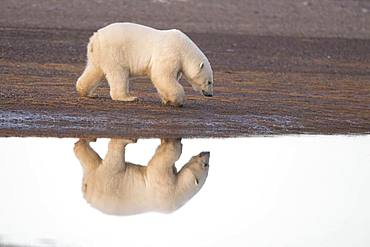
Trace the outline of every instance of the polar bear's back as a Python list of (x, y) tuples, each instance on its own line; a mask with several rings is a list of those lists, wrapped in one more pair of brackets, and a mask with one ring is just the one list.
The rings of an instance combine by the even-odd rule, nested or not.
[(84, 182), (87, 183), (86, 190), (84, 190), (84, 197), (89, 204), (105, 213), (115, 215), (128, 215), (151, 211), (168, 212), (174, 210), (173, 191), (175, 188), (173, 183), (171, 186), (172, 179), (165, 176), (157, 177), (157, 174), (153, 174), (154, 176), (147, 174), (147, 167), (145, 167), (127, 162), (125, 171), (111, 174), (103, 167), (97, 170), (88, 177), (84, 177)]
[(153, 41), (157, 38), (159, 30), (149, 27), (138, 24), (130, 23), (114, 23), (109, 25), (98, 30), (102, 42), (108, 42), (111, 44), (117, 44), (119, 45), (123, 43), (127, 43), (128, 44), (134, 42), (134, 43), (142, 45), (151, 41)]
[(145, 75), (150, 69), (152, 61), (159, 61), (166, 58), (166, 56), (176, 56), (178, 51), (181, 51), (184, 43), (187, 36), (177, 30), (159, 30), (149, 27), (132, 23), (114, 23), (98, 30), (97, 34), (95, 34), (90, 40), (98, 40), (99, 45), (99, 58), (96, 58), (101, 65), (106, 63), (106, 67), (110, 67), (114, 64), (108, 64), (113, 61), (123, 67), (127, 67), (130, 71), (130, 75)]

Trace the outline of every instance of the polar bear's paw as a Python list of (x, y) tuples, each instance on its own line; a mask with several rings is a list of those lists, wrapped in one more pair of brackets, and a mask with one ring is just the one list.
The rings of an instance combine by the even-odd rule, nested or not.
[(97, 140), (97, 138), (80, 138), (80, 141), (85, 141), (89, 143), (90, 142), (96, 142)]
[(173, 95), (175, 96), (170, 95), (162, 96), (161, 99), (163, 104), (169, 106), (182, 107), (184, 105), (184, 101), (185, 101), (184, 95), (178, 94), (180, 95)]
[(181, 103), (167, 102), (163, 104), (166, 106), (175, 107), (183, 107), (183, 104)]
[(93, 89), (89, 89), (80, 85), (80, 79), (77, 83), (76, 88), (77, 92), (80, 97), (84, 97), (93, 98), (97, 97), (97, 94), (92, 91), (94, 91)]
[(136, 143), (137, 141), (137, 139), (131, 138), (113, 138), (112, 140), (111, 138), (111, 143), (113, 144), (117, 144), (126, 145), (132, 143)]
[(162, 99), (162, 104), (166, 106), (179, 107), (183, 107), (184, 104), (183, 101), (171, 101)]
[(124, 97), (120, 97), (112, 100), (114, 100), (128, 102), (135, 102), (139, 101), (138, 97), (132, 96), (126, 96)]
[(80, 154), (84, 152), (83, 150), (87, 147), (89, 147), (89, 143), (91, 142), (95, 142), (96, 140), (96, 138), (80, 138), (74, 145), (74, 152), (76, 155)]
[(98, 94), (94, 93), (92, 93), (92, 92), (84, 96), (83, 95), (79, 95), (82, 97), (95, 98), (99, 97), (98, 96)]
[(131, 139), (127, 139), (125, 140), (129, 142), (127, 143), (137, 143), (137, 140), (139, 139), (135, 138), (129, 138)]
[(161, 142), (162, 144), (165, 143), (181, 143), (182, 138), (161, 138)]
[(81, 144), (89, 143), (92, 142), (96, 142), (97, 138), (79, 138), (79, 139), (75, 144), (75, 146)]

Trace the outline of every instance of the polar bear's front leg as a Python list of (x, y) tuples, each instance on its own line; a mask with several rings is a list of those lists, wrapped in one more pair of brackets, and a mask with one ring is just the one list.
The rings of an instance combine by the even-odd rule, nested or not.
[(159, 147), (157, 149), (151, 160), (149, 162), (148, 167), (156, 167), (169, 168), (173, 167), (175, 163), (180, 157), (182, 152), (182, 147), (181, 140), (180, 138), (178, 139), (161, 139), (161, 143)]
[(184, 103), (185, 99), (185, 93), (183, 87), (174, 79), (170, 79), (172, 80), (163, 80), (157, 90), (160, 96), (161, 100), (164, 105), (169, 105), (173, 106), (182, 107)]
[(176, 79), (177, 78), (171, 75), (171, 74), (166, 76), (166, 75), (161, 74), (153, 73), (151, 77), (151, 79), (153, 83), (156, 88), (159, 95), (163, 104), (167, 105), (182, 106), (183, 106), (185, 99), (185, 93), (183, 88), (180, 84)]
[(138, 97), (130, 96), (129, 93), (129, 71), (126, 71), (119, 68), (115, 68), (117, 69), (107, 71), (106, 73), (106, 77), (110, 87), (110, 95), (113, 100), (124, 101), (136, 101)]

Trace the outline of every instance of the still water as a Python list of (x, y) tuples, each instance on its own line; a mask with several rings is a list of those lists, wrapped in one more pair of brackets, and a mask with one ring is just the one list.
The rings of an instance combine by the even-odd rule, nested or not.
[(370, 246), (370, 136), (290, 136), (286, 137), (265, 137), (253, 138), (160, 140), (156, 139), (121, 140), (99, 139), (95, 142), (88, 140), (44, 138), (0, 138), (0, 246)]

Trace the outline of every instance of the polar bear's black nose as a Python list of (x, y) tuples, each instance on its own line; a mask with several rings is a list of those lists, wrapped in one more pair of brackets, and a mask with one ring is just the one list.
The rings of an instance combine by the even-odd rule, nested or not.
[(200, 157), (205, 156), (209, 156), (210, 154), (210, 152), (201, 152), (199, 155)]
[(202, 90), (202, 94), (207, 97), (211, 97), (214, 95), (211, 93), (207, 92), (204, 90)]

